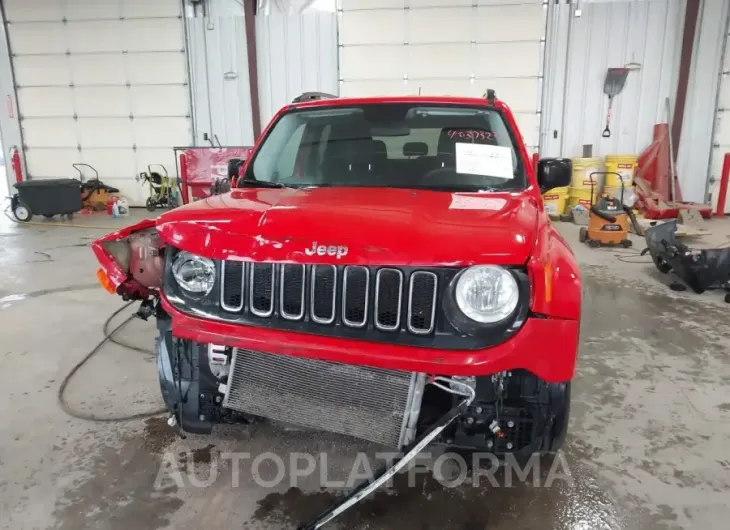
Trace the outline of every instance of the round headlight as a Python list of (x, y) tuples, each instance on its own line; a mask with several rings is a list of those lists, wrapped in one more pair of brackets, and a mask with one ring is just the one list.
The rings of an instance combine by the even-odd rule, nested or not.
[(216, 274), (214, 262), (207, 258), (195, 255), (188, 252), (180, 252), (175, 258), (172, 267), (172, 272), (175, 279), (182, 289), (194, 294), (206, 296), (211, 291), (215, 283)]
[(485, 265), (487, 266), (474, 266), (462, 272), (456, 284), (454, 293), (457, 306), (466, 317), (478, 323), (487, 324), (497, 323), (511, 315), (517, 307), (519, 300), (519, 287), (516, 280), (510, 272), (502, 267)]

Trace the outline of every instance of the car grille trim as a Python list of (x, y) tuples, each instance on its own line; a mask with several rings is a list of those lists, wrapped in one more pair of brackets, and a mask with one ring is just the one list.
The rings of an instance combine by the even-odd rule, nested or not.
[[(318, 324), (328, 325), (333, 323), (336, 317), (337, 295), (337, 278), (338, 280), (337, 267), (334, 265), (313, 265), (311, 275), (310, 310), (311, 317), (312, 321)], [(332, 278), (333, 284), (332, 288), (331, 311), (329, 316), (325, 317), (321, 315), (317, 314), (316, 301), (316, 291), (318, 278), (317, 274), (321, 267), (323, 269), (328, 268), (332, 271)], [(320, 302), (325, 304), (325, 299)]]
[[(436, 298), (438, 290), (438, 278), (436, 274), (426, 271), (414, 271), (411, 275), (409, 283), (409, 291), (407, 315), (407, 327), (410, 332), (415, 334), (424, 335), (430, 334), (434, 330), (435, 324)], [(426, 322), (427, 326), (417, 326), (413, 324), (414, 312), (413, 302), (414, 298), (414, 286), (419, 277), (427, 277), (432, 279), (433, 284), (430, 315), (427, 315)]]
[[(280, 282), (279, 286), (280, 300), (280, 313), (282, 317), (287, 320), (301, 320), (305, 313), (306, 272), (306, 268), (305, 265), (288, 264), (282, 264), (280, 267)], [(289, 313), (286, 308), (287, 302), (286, 298), (287, 296), (285, 287), (286, 285), (286, 273), (289, 268), (300, 268), (301, 272), (301, 286), (299, 290), (299, 307), (300, 309), (298, 313)]]
[(426, 270), (405, 270), (394, 267), (318, 264), (311, 265), (263, 262), (239, 262), (224, 260), (219, 265), (220, 292), (216, 294), (222, 315), (238, 314), (245, 319), (246, 315), (261, 318), (315, 325), (324, 333), (327, 326), (339, 326), (351, 330), (386, 333), (406, 333), (423, 337), (436, 332), (436, 311), (439, 306), (440, 278), (436, 273)]
[[(403, 292), (403, 274), (401, 270), (390, 268), (380, 268), (376, 274), (375, 296), (374, 309), (374, 323), (377, 328), (384, 331), (395, 331), (400, 328), (401, 320), (401, 312)], [(398, 278), (398, 295), (395, 307), (396, 319), (395, 323), (390, 325), (383, 323), (381, 319), (380, 308), (381, 293), (380, 289), (383, 274), (395, 272)]]
[[(362, 328), (367, 324), (369, 297), (370, 271), (367, 267), (361, 266), (346, 266), (344, 271), (343, 278), (342, 311), (342, 321), (347, 326), (355, 328)], [(358, 271), (361, 271), (365, 273), (364, 300), (362, 307), (363, 318), (359, 320), (350, 319), (347, 314), (349, 306), (348, 293), (348, 278)], [(350, 288), (354, 291), (354, 285)], [(359, 310), (359, 307), (354, 308)], [(361, 304), (355, 304), (358, 306)]]
[[(256, 316), (265, 318), (269, 317), (273, 314), (274, 304), (275, 266), (273, 264), (259, 263), (254, 263), (250, 268), (250, 286), (249, 290), (250, 312)], [(270, 287), (268, 295), (269, 301), (268, 308), (262, 309), (256, 306), (256, 291), (257, 287), (256, 282), (257, 274), (256, 269), (270, 267), (271, 269)]]
[[(237, 262), (226, 260), (221, 263), (221, 279), (220, 300), (221, 306), (225, 311), (232, 312), (240, 312), (243, 308), (245, 299), (244, 292), (245, 294), (246, 276), (246, 264), (243, 262)], [(240, 264), (241, 267), (240, 288), (235, 285), (237, 278), (232, 278), (227, 281), (226, 275), (227, 277), (226, 269), (236, 264)], [(230, 283), (232, 283), (231, 289), (238, 293), (241, 301), (237, 304), (233, 305), (228, 303), (229, 302), (225, 287)]]

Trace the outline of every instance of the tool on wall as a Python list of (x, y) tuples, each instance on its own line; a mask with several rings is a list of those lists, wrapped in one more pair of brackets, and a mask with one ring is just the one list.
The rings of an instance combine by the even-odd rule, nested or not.
[(612, 106), (614, 98), (623, 90), (630, 68), (624, 67), (622, 68), (609, 68), (606, 75), (603, 92), (608, 96), (608, 107), (606, 121), (606, 126), (602, 133), (603, 138), (611, 137), (610, 122)]

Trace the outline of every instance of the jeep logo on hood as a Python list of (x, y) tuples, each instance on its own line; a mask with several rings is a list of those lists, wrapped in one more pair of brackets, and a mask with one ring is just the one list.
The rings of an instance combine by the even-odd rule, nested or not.
[(338, 259), (340, 259), (348, 254), (348, 246), (318, 245), (318, 241), (314, 241), (311, 248), (306, 248), (304, 252), (308, 256), (312, 256), (316, 255), (321, 256), (334, 256)]

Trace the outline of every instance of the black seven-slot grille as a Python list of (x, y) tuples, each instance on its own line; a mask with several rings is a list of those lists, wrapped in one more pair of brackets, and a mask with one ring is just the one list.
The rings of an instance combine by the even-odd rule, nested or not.
[(424, 270), (404, 271), (398, 268), (380, 267), (254, 263), (224, 261), (221, 265), (220, 305), (224, 312), (231, 314), (249, 314), (259, 318), (280, 319), (291, 322), (308, 321), (322, 326), (339, 325), (352, 329), (373, 328), (382, 332), (405, 332), (418, 336), (431, 335), (436, 328), (438, 299), (444, 283), (435, 272)]

